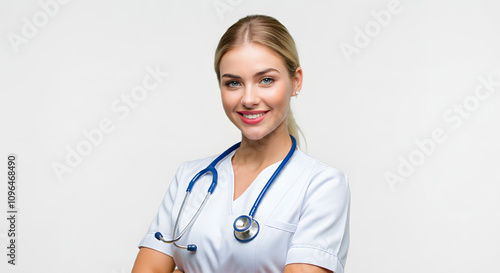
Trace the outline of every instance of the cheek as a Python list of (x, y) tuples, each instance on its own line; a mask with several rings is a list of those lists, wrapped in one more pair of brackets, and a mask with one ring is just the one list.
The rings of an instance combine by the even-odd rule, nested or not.
[(291, 94), (291, 89), (289, 85), (287, 84), (283, 84), (279, 86), (276, 86), (276, 90), (268, 97), (268, 102), (273, 105), (277, 108), (284, 108), (288, 107), (289, 101)]
[(225, 92), (222, 92), (221, 97), (223, 107), (226, 113), (230, 113), (236, 107), (237, 101), (234, 97), (229, 94)]

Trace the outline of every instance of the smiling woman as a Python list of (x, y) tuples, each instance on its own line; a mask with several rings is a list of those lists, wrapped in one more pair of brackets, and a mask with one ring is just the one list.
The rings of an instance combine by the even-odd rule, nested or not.
[[(227, 53), (232, 50), (242, 45), (256, 46), (266, 51), (266, 56), (259, 56), (263, 59), (271, 54), (273, 59), (279, 62), (280, 67), (284, 66), (286, 70), (279, 71), (275, 68), (270, 68), (257, 72), (256, 76), (261, 76), (271, 70), (278, 72), (282, 77), (288, 75), (291, 80), (297, 76), (298, 81), (296, 88), (291, 96), (296, 96), (301, 89), (302, 81), (302, 70), (300, 66), (299, 58), (294, 41), (285, 26), (273, 18), (265, 16), (247, 16), (231, 26), (221, 38), (215, 54), (214, 68), (220, 85), (222, 84), (224, 74), (220, 68), (222, 60), (228, 58)], [(292, 112), (289, 108), (286, 116), (288, 132), (298, 140), (298, 127), (293, 116)], [(268, 79), (272, 82), (274, 80), (272, 77)], [(245, 67), (242, 64), (240, 68)]]
[[(305, 154), (297, 145), (297, 127), (290, 110), (290, 99), (300, 91), (302, 86), (302, 72), (294, 41), (284, 26), (271, 16), (253, 15), (241, 19), (229, 28), (221, 38), (215, 54), (215, 69), (221, 92), (222, 103), (227, 116), (241, 133), (241, 142), (233, 146), (221, 155), (193, 161), (182, 164), (172, 182), (155, 219), (139, 245), (140, 250), (132, 272), (173, 272), (176, 266), (178, 272), (344, 272), (349, 244), (349, 224), (350, 190), (344, 173)], [(203, 185), (211, 185), (207, 193)]]
[(289, 112), (290, 97), (294, 95), (301, 88), (302, 78), (302, 69), (298, 66), (291, 80), (286, 67), (280, 56), (268, 47), (255, 43), (246, 43), (227, 52), (220, 62), (221, 80), (221, 95), (225, 113), (236, 127), (241, 131), (244, 137), (253, 140), (259, 140), (273, 132), (281, 132), (285, 141), (290, 139), (284, 127), (288, 124), (283, 120), (289, 115), (293, 118)]

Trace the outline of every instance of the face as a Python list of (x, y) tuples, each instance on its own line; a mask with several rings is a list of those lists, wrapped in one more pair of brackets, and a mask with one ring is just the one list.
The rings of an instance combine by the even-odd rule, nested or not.
[(301, 67), (297, 68), (295, 77), (291, 79), (282, 57), (272, 50), (262, 45), (254, 43), (248, 43), (237, 47), (227, 52), (222, 58), (220, 64), (221, 86), (221, 94), (223, 106), (226, 114), (231, 121), (242, 133), (247, 138), (253, 140), (259, 140), (273, 133), (280, 132), (288, 134), (286, 126), (286, 118), (289, 108), (290, 99), (301, 88), (302, 76)]

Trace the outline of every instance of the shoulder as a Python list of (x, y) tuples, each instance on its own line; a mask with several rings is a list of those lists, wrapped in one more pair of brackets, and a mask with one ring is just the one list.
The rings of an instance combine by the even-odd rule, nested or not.
[(319, 200), (323, 200), (325, 205), (329, 205), (343, 203), (348, 203), (350, 199), (350, 189), (347, 175), (342, 171), (306, 154), (299, 149), (297, 152), (297, 159), (295, 163), (302, 171), (303, 182), (302, 186), (305, 202), (318, 202)]
[(343, 183), (348, 184), (347, 176), (344, 172), (321, 161), (306, 154), (302, 150), (298, 149), (297, 152), (297, 159), (295, 163), (299, 165), (300, 167), (304, 168), (304, 171), (308, 172), (310, 180), (320, 180), (324, 179), (331, 180), (337, 180)]

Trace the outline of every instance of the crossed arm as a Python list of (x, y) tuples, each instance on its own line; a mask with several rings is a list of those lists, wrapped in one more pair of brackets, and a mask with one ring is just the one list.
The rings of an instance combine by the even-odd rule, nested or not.
[[(141, 247), (138, 254), (133, 268), (131, 273), (170, 273), (174, 272), (175, 267), (175, 263), (172, 257), (158, 251), (145, 247)], [(179, 270), (178, 272), (183, 272)]]
[[(149, 248), (142, 247), (140, 249), (133, 268), (131, 273), (176, 273), (183, 272), (175, 268), (175, 263), (172, 257), (165, 254)], [(308, 264), (301, 264), (290, 264), (286, 265), (283, 273), (333, 273), (333, 272), (320, 267)]]

